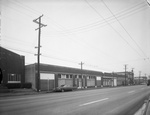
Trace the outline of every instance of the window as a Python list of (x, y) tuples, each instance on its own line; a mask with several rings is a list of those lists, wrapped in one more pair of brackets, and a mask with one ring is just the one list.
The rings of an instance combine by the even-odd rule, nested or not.
[(77, 75), (75, 75), (75, 78), (77, 78)]
[(66, 75), (66, 78), (69, 78), (69, 75)]
[(79, 78), (82, 78), (81, 74), (80, 76), (79, 74)]
[(71, 80), (73, 77), (73, 75), (70, 75)]
[(21, 83), (21, 75), (19, 74), (8, 74), (8, 83)]
[(61, 78), (61, 74), (58, 74), (58, 78)]
[(66, 75), (65, 74), (61, 74), (61, 78), (65, 79), (66, 77)]

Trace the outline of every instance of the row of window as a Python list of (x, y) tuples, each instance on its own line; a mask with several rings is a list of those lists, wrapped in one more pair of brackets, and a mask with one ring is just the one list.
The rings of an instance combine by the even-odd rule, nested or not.
[(21, 75), (19, 74), (8, 74), (8, 83), (21, 83)]
[[(77, 75), (64, 74), (58, 74), (58, 78), (67, 79), (72, 79), (73, 77), (76, 78), (82, 78), (86, 76)], [(87, 79), (95, 79), (95, 76), (87, 76), (86, 75)]]

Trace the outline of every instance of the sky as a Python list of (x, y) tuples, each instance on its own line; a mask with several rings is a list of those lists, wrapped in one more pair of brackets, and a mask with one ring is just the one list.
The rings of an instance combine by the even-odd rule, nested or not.
[(25, 56), (25, 65), (37, 63), (37, 56), (33, 55), (38, 53), (36, 47), (38, 43), (38, 30), (34, 30), (38, 28), (38, 24), (34, 23), (33, 20), (38, 18), (39, 16), (44, 15), (41, 19), (41, 23), (48, 26), (41, 28), (41, 34), (40, 63), (50, 64), (76, 68), (81, 68), (80, 62), (83, 62), (83, 69), (93, 70), (97, 71), (108, 72), (121, 72), (125, 71), (125, 65), (127, 65), (127, 71), (131, 71), (133, 67), (135, 76), (139, 76), (141, 70), (141, 76), (150, 76), (150, 7), (145, 0), (0, 0), (0, 4), (1, 16), (0, 14), (1, 23), (0, 27), (1, 31), (0, 46), (1, 46), (14, 52)]

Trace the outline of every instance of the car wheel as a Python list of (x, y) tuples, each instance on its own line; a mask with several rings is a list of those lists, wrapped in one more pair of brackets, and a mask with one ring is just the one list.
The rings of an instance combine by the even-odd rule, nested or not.
[(64, 89), (60, 90), (63, 92), (64, 92)]

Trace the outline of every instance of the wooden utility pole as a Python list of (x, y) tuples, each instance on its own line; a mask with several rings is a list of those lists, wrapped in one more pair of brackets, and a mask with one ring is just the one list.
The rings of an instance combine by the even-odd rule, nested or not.
[(42, 15), (36, 19), (35, 19), (32, 21), (39, 25), (40, 26), (36, 29), (34, 30), (39, 30), (38, 35), (38, 47), (34, 47), (37, 48), (38, 48), (38, 54), (36, 54), (37, 56), (37, 64), (38, 62), (37, 67), (37, 92), (39, 92), (40, 88), (40, 46), (41, 48), (40, 42), (41, 32), (41, 28), (47, 26), (47, 25), (42, 24), (41, 21), (41, 17), (43, 17), (43, 15)]
[(126, 85), (126, 74), (127, 64), (125, 64), (125, 87)]
[(83, 64), (85, 63), (82, 62), (78, 64), (81, 65), (81, 71), (83, 68)]
[(132, 86), (134, 83), (134, 68), (132, 68)]
[(82, 78), (82, 74), (83, 64), (85, 63), (82, 62), (78, 64), (81, 65), (81, 76)]
[(139, 84), (140, 86), (140, 81), (141, 71), (139, 71)]

